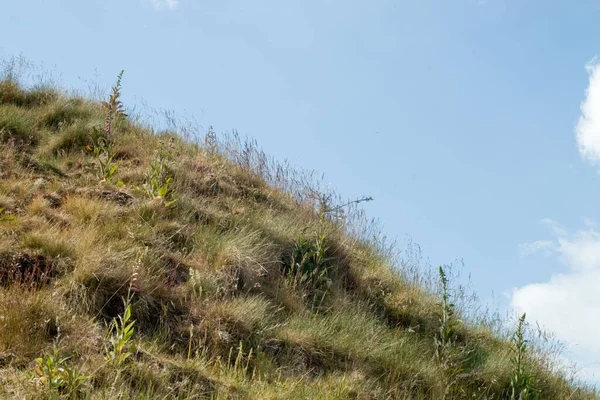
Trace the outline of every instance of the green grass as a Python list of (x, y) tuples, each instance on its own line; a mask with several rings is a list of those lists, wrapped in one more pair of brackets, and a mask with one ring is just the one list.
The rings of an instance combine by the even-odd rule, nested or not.
[[(336, 196), (318, 191), (318, 183), (309, 175), (277, 163), (256, 148), (256, 143), (231, 135), (195, 137), (186, 130), (160, 133), (122, 113), (122, 108), (73, 97), (49, 87), (25, 88), (10, 74), (0, 84), (0, 398), (197, 399), (510, 399), (515, 387), (533, 386), (540, 399), (594, 399), (596, 394), (551, 364), (553, 354), (541, 344), (524, 337), (515, 342), (482, 314), (464, 318), (471, 304), (446, 280), (441, 294), (435, 291), (437, 279), (420, 272), (415, 263), (397, 261), (395, 250), (386, 244), (376, 226), (367, 223), (355, 202), (336, 201)], [(93, 155), (93, 135), (110, 135), (110, 157), (118, 166), (109, 176), (98, 172), (98, 158)], [(106, 118), (110, 109), (119, 109), (120, 115)], [(113, 103), (121, 89), (111, 93)]]

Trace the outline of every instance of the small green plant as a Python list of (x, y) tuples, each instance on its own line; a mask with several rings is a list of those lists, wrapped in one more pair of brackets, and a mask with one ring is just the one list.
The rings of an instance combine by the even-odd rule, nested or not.
[(296, 241), (290, 261), (285, 264), (285, 272), (297, 279), (303, 284), (312, 289), (322, 289), (326, 286), (330, 279), (331, 259), (328, 255), (329, 247), (324, 229), (321, 224), (319, 231), (315, 233), (313, 238), (308, 237), (304, 234), (300, 235)]
[(112, 150), (112, 141), (110, 137), (106, 136), (104, 132), (96, 128), (94, 128), (90, 137), (92, 144), (87, 146), (86, 148), (94, 157), (96, 161), (94, 164), (95, 176), (102, 181), (109, 181), (114, 175), (119, 165), (118, 163), (114, 161), (114, 154)]
[(331, 195), (319, 194), (319, 207), (318, 211), (319, 219), (319, 228), (312, 238), (303, 233), (297, 238), (291, 258), (284, 266), (285, 272), (299, 279), (301, 283), (308, 285), (312, 289), (323, 289), (327, 287), (331, 281), (330, 277), (332, 257), (328, 256), (330, 248), (326, 231), (328, 219), (332, 217), (343, 218), (345, 208), (351, 205), (365, 202), (372, 201), (372, 197), (365, 197), (337, 206), (331, 206)]
[(341, 219), (345, 218), (344, 212), (346, 207), (363, 202), (371, 201), (372, 197), (365, 197), (336, 206), (331, 206), (332, 195), (318, 193), (318, 211), (319, 223), (317, 231), (312, 235), (306, 235), (304, 231), (296, 240), (291, 256), (285, 261), (283, 270), (286, 275), (293, 277), (294, 284), (299, 283), (305, 292), (314, 295), (322, 294), (324, 298), (332, 283), (332, 263), (333, 259), (330, 254), (331, 246), (327, 231), (328, 224), (334, 219)]
[(52, 398), (57, 398), (61, 395), (65, 395), (71, 398), (76, 398), (80, 393), (83, 386), (90, 376), (82, 374), (66, 365), (71, 356), (61, 356), (57, 348), (53, 353), (47, 353), (35, 360), (35, 373), (37, 377), (35, 381), (37, 387), (41, 386), (46, 388)]
[(329, 254), (330, 250), (329, 240), (325, 231), (325, 221), (322, 217), (318, 230), (312, 235), (307, 235), (303, 232), (296, 240), (294, 244), (294, 248), (289, 258), (283, 261), (283, 272), (290, 280), (291, 286), (298, 290), (302, 298), (309, 299), (313, 302), (313, 306), (317, 305), (314, 301), (322, 302), (329, 291), (332, 283), (331, 275), (332, 269), (332, 258)]
[(131, 302), (134, 292), (129, 289), (127, 297), (123, 299), (124, 310), (123, 315), (113, 319), (109, 325), (108, 332), (109, 337), (108, 339), (109, 345), (105, 353), (105, 360), (111, 364), (117, 366), (121, 365), (128, 360), (135, 350), (135, 346), (131, 343), (134, 331), (135, 320), (131, 320)]
[(525, 322), (526, 314), (524, 313), (519, 319), (516, 330), (513, 336), (513, 355), (511, 358), (511, 363), (513, 367), (513, 373), (510, 382), (510, 400), (535, 400), (539, 398), (539, 394), (535, 387), (535, 377), (530, 371), (530, 366), (527, 360), (528, 347), (527, 346), (528, 340), (525, 339)]
[(171, 151), (173, 144), (173, 139), (171, 139), (166, 150), (161, 142), (160, 148), (156, 153), (154, 160), (151, 163), (148, 172), (147, 171), (143, 186), (147, 194), (152, 198), (159, 198), (164, 204), (166, 208), (174, 204), (177, 200), (173, 198), (173, 177), (168, 165), (172, 157)]
[(5, 208), (1, 207), (0, 208), (0, 222), (5, 222), (14, 220), (14, 216), (10, 215), (5, 213)]

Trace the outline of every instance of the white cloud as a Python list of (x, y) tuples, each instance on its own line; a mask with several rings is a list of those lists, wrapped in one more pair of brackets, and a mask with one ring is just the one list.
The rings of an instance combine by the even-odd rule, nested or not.
[[(556, 334), (556, 337), (566, 343), (570, 359), (580, 363), (579, 378), (599, 382), (600, 378), (600, 316), (600, 233), (594, 219), (583, 218), (583, 228), (574, 232), (570, 232), (553, 220), (547, 218), (542, 221), (550, 229), (554, 236), (553, 240), (541, 240), (518, 245), (521, 256), (531, 256), (535, 254), (554, 255), (565, 267), (564, 271), (554, 274), (545, 282), (529, 284), (513, 290), (511, 294), (511, 305), (519, 314), (526, 312), (529, 320), (535, 321)], [(581, 114), (575, 129), (576, 138), (580, 154), (583, 159), (595, 165), (600, 164), (600, 60), (594, 59), (585, 66), (589, 76), (589, 84), (585, 94), (585, 98), (581, 104)]]
[(586, 96), (581, 105), (581, 115), (576, 126), (576, 136), (580, 154), (585, 159), (593, 163), (600, 163), (600, 63), (595, 59), (586, 65), (586, 69), (589, 75), (589, 85), (586, 91)]
[[(555, 234), (554, 241), (539, 241), (520, 246), (522, 254), (524, 248), (531, 254), (540, 251), (552, 251), (566, 268), (562, 273), (555, 274), (546, 282), (530, 284), (513, 290), (511, 297), (511, 305), (519, 314), (526, 312), (529, 320), (534, 321), (554, 332), (559, 340), (564, 341), (575, 355), (586, 355), (585, 359), (581, 357), (575, 357), (585, 364), (589, 358), (600, 360), (600, 317), (600, 250), (600, 233), (593, 227), (588, 226), (584, 229), (571, 233), (550, 220), (545, 220)], [(593, 374), (596, 378), (600, 378), (598, 365), (591, 365), (582, 365), (581, 377), (589, 378)]]
[(596, 222), (593, 218), (585, 217), (584, 216), (583, 221), (584, 225), (591, 228), (596, 227)]
[(151, 0), (153, 5), (156, 10), (165, 10), (163, 9), (173, 10), (177, 8), (179, 4), (179, 0)]
[(563, 236), (567, 235), (567, 233), (565, 229), (560, 226), (560, 224), (553, 220), (549, 218), (545, 218), (541, 220), (542, 223), (550, 227), (553, 232), (554, 232), (556, 236)]
[(554, 249), (554, 242), (547, 240), (540, 240), (536, 241), (522, 244), (519, 245), (520, 255), (525, 256), (532, 255), (537, 253), (542, 252), (546, 254), (550, 254)]

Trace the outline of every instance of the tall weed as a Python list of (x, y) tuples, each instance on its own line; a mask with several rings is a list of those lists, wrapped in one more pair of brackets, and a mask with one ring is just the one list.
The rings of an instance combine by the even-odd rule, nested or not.
[(528, 361), (527, 357), (528, 349), (528, 340), (525, 339), (525, 322), (526, 314), (523, 314), (519, 319), (516, 330), (513, 336), (513, 354), (511, 358), (511, 363), (513, 370), (510, 382), (510, 400), (538, 400), (539, 394), (535, 387), (535, 377), (531, 371), (531, 366)]

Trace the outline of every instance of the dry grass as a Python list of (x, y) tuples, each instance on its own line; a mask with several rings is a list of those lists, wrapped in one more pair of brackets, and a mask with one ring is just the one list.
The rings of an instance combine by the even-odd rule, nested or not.
[[(276, 163), (257, 149), (255, 143), (233, 135), (216, 140), (211, 134), (196, 143), (197, 133), (178, 127), (184, 138), (173, 133), (157, 132), (126, 119), (115, 122), (113, 152), (119, 165), (113, 178), (100, 181), (93, 173), (90, 137), (94, 127), (101, 129), (105, 119), (101, 105), (48, 88), (24, 89), (13, 78), (0, 81), (0, 209), (0, 344), (0, 398), (75, 397), (100, 399), (127, 398), (388, 399), (444, 398), (449, 380), (435, 359), (434, 340), (440, 320), (439, 299), (412, 266), (398, 270), (391, 248), (367, 225), (357, 209), (347, 214), (345, 219), (320, 219), (316, 209), (324, 198), (335, 202), (335, 197), (322, 195), (312, 177)], [(511, 377), (510, 342), (482, 324), (467, 322), (457, 327), (455, 344), (461, 367), (450, 398), (506, 399)], [(312, 239), (317, 232), (324, 234), (328, 269), (320, 287), (283, 272), (301, 234)], [(104, 362), (108, 322), (124, 313), (122, 298), (133, 290), (134, 352), (129, 361), (117, 366)], [(61, 389), (53, 392), (34, 371), (34, 359), (55, 350), (70, 357), (64, 368), (89, 376), (76, 392)], [(536, 349), (538, 385), (544, 399), (589, 399), (597, 397), (543, 362), (552, 355)], [(142, 186), (157, 148), (173, 141), (167, 172), (172, 176), (173, 205), (158, 196), (150, 197)]]

